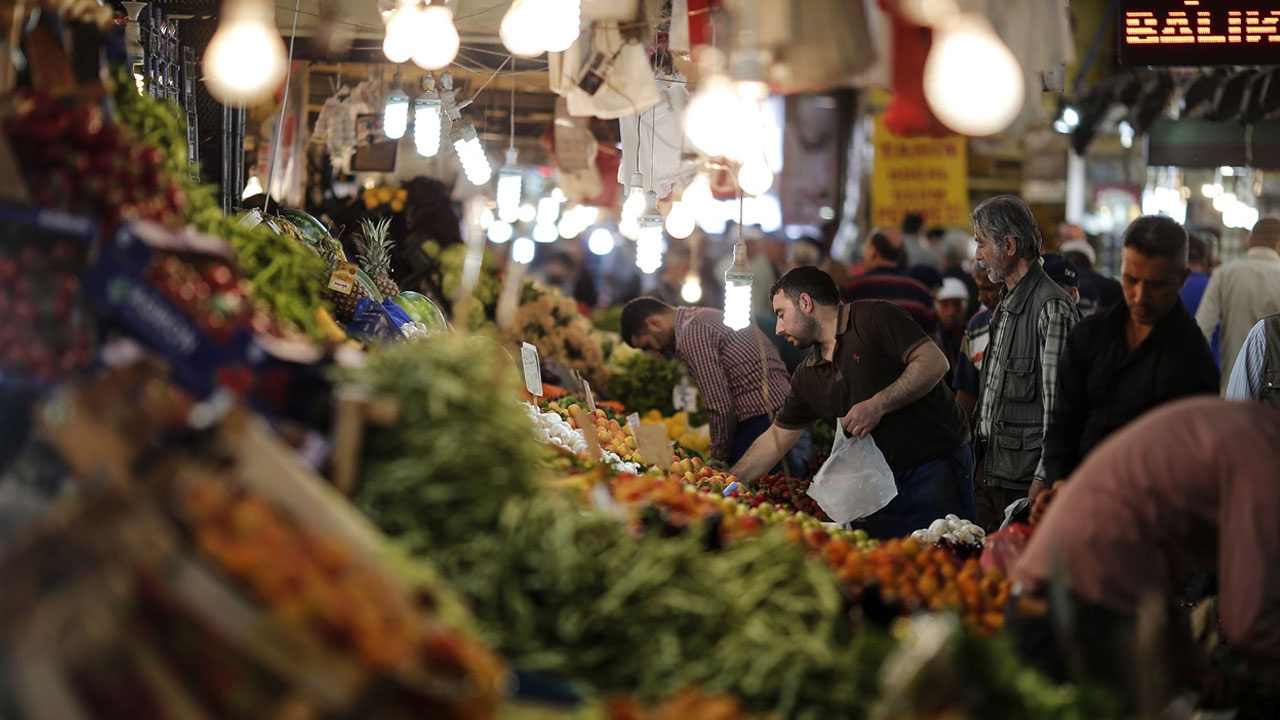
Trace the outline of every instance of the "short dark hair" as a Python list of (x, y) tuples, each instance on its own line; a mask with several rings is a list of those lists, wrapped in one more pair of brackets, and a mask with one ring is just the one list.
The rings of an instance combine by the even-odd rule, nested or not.
[(944, 238), (946, 233), (946, 229), (941, 227), (932, 227), (926, 231), (926, 237), (932, 240), (940, 240)]
[(905, 249), (902, 245), (895, 245), (890, 237), (885, 233), (876, 231), (869, 236), (867, 242), (875, 248), (877, 254), (883, 259), (900, 268), (906, 267), (907, 255)]
[(973, 211), (971, 215), (975, 229), (988, 237), (997, 247), (1004, 247), (1006, 238), (1013, 237), (1016, 243), (1017, 256), (1029, 260), (1036, 260), (1040, 255), (1043, 242), (1042, 237), (1031, 210), (1017, 197), (1010, 195), (998, 195), (982, 202)]
[(924, 218), (918, 213), (911, 212), (905, 215), (901, 227), (902, 232), (906, 234), (917, 234), (924, 225)]
[(620, 318), (620, 328), (622, 340), (628, 345), (632, 345), (632, 340), (635, 336), (648, 331), (644, 323), (651, 317), (674, 309), (671, 306), (656, 298), (649, 296), (644, 296), (629, 301), (623, 308)]
[(1170, 217), (1161, 215), (1145, 215), (1133, 221), (1124, 232), (1123, 247), (1133, 248), (1146, 257), (1164, 257), (1173, 259), (1182, 266), (1186, 265), (1188, 258), (1188, 242), (1186, 230)]
[(815, 266), (799, 266), (787, 272), (772, 285), (769, 295), (770, 301), (780, 290), (794, 303), (798, 303), (802, 294), (808, 294), (816, 304), (828, 306), (837, 306), (840, 300), (836, 285), (829, 274)]

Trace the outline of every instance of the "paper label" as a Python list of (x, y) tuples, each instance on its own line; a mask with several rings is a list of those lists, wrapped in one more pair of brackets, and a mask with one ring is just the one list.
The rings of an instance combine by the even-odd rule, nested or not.
[(583, 390), (589, 411), (594, 414), (596, 412), (597, 408), (592, 390), (588, 381), (584, 379), (583, 382)]
[(640, 420), (637, 412), (634, 412), (626, 416), (627, 425), (633, 437), (634, 437), (638, 440), (639, 437), (638, 430), (640, 426)]
[(638, 427), (637, 446), (644, 462), (649, 465), (665, 470), (670, 468), (672, 453), (665, 429), (662, 425), (654, 424), (645, 424)]
[(687, 376), (681, 378), (681, 382), (672, 389), (672, 405), (676, 411), (683, 411), (691, 413), (695, 412), (697, 408), (697, 400), (698, 396), (696, 387), (690, 384)]
[(356, 280), (356, 273), (358, 266), (353, 263), (345, 261), (338, 261), (335, 264), (328, 283), (328, 288), (337, 292), (344, 294), (350, 294), (354, 288)]
[(521, 348), (522, 362), (526, 388), (529, 393), (537, 397), (543, 397), (543, 388), (538, 351), (536, 347), (528, 342), (523, 342)]

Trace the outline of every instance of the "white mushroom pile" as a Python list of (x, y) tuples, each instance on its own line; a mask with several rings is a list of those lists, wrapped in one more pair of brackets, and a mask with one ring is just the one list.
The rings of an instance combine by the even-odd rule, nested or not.
[[(587, 453), (588, 446), (581, 431), (573, 427), (556, 412), (542, 412), (535, 406), (529, 403), (524, 403), (526, 411), (534, 425), (539, 438), (542, 442), (555, 445), (576, 454)], [(606, 449), (603, 453), (603, 461), (617, 472), (639, 474), (644, 470), (639, 464), (622, 460), (618, 455)]]
[(949, 514), (944, 518), (936, 519), (928, 528), (915, 531), (911, 537), (921, 544), (937, 544), (945, 540), (957, 544), (965, 544), (975, 546), (983, 546), (985, 539), (985, 531), (980, 527), (953, 514)]

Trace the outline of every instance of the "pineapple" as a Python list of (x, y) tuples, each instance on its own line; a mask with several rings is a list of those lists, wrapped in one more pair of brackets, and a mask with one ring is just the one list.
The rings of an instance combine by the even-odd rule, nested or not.
[[(325, 291), (333, 309), (335, 319), (342, 323), (349, 323), (354, 317), (357, 305), (361, 298), (370, 297), (367, 290), (359, 283), (355, 283), (350, 293), (345, 294), (329, 289)], [(331, 271), (338, 261), (345, 259), (341, 244), (329, 236), (317, 246), (322, 257)]]
[(361, 221), (361, 233), (358, 237), (359, 257), (362, 268), (371, 278), (384, 298), (389, 299), (399, 294), (400, 290), (391, 277), (391, 256), (393, 243), (388, 234), (390, 219), (384, 219), (376, 224), (366, 219)]

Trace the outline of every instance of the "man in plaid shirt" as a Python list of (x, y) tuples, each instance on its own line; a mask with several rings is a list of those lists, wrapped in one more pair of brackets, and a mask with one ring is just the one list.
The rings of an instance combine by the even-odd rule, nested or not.
[[(630, 346), (659, 355), (675, 355), (687, 368), (699, 391), (710, 418), (711, 456), (733, 463), (737, 461), (756, 438), (765, 431), (790, 391), (790, 382), (785, 366), (773, 345), (755, 325), (736, 331), (725, 326), (722, 311), (708, 308), (673, 307), (655, 298), (641, 297), (626, 303), (621, 318), (622, 339)], [(808, 448), (806, 444), (794, 454), (787, 457), (788, 466), (795, 471), (802, 470), (808, 461)]]
[(1081, 316), (1070, 296), (1045, 273), (1040, 259), (1042, 238), (1030, 209), (1015, 196), (1001, 195), (982, 202), (972, 213), (977, 248), (976, 259), (991, 281), (1002, 285), (1000, 300), (992, 314), (991, 337), (981, 372), (977, 421), (979, 455), (977, 467), (978, 524), (990, 531), (999, 526), (1008, 505), (1024, 496), (1033, 501), (1045, 485), (1041, 461), (1044, 433), (1052, 413), (1057, 390), (1058, 364), (1067, 336)]

